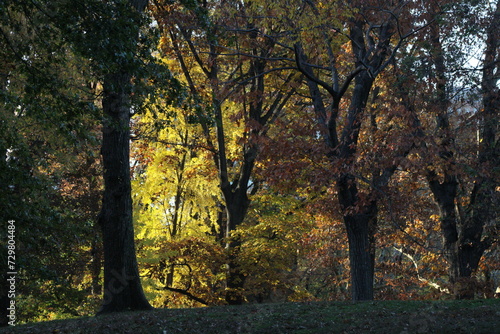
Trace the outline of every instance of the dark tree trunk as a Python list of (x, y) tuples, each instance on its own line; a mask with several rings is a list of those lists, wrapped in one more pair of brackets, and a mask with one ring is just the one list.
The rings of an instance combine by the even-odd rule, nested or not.
[(248, 186), (257, 155), (258, 147), (248, 142), (245, 146), (241, 168), (237, 176), (233, 182), (227, 182), (227, 178), (223, 177), (226, 182), (221, 182), (221, 188), (225, 202), (226, 216), (224, 236), (226, 244), (225, 245), (228, 257), (226, 287), (227, 285), (226, 302), (231, 305), (241, 305), (245, 300), (243, 294), (243, 290), (246, 277), (241, 270), (240, 265), (238, 261), (240, 249), (242, 243), (240, 237), (234, 234), (236, 230), (243, 222), (246, 216), (251, 201), (248, 196)]
[(458, 181), (453, 177), (447, 176), (442, 183), (434, 179), (429, 180), (429, 184), (440, 211), (441, 223), (440, 227), (443, 240), (443, 254), (448, 263), (448, 273), (449, 281), (453, 288), (453, 293), (457, 299), (470, 299), (474, 298), (476, 282), (472, 276), (478, 268), (480, 260), (484, 252), (491, 244), (491, 240), (488, 238), (483, 239), (483, 233), (485, 222), (491, 218), (491, 211), (492, 200), (495, 195), (493, 189), (489, 194), (484, 188), (476, 194), (476, 189), (481, 189), (481, 186), (476, 186), (471, 197), (471, 203), (473, 210), (471, 215), (462, 219), (457, 215), (456, 206), (458, 185)]
[(444, 182), (439, 182), (436, 175), (432, 175), (428, 177), (429, 185), (439, 208), (441, 221), (440, 226), (443, 242), (443, 254), (448, 263), (448, 272), (450, 283), (454, 284), (457, 280), (459, 276), (458, 242), (458, 232), (457, 228), (458, 218), (456, 214), (455, 202), (457, 194), (458, 183), (455, 177), (447, 175), (446, 174)]
[(241, 225), (246, 215), (250, 202), (245, 189), (237, 190), (226, 195), (225, 198), (227, 216), (227, 220), (225, 236), (226, 240), (226, 249), (228, 253), (227, 272), (227, 276), (226, 283), (227, 287), (226, 298), (226, 302), (230, 305), (241, 305), (244, 301), (243, 290), (246, 277), (242, 272), (238, 261), (241, 243), (239, 236), (233, 234), (237, 227)]
[(377, 205), (376, 201), (372, 201), (364, 205), (355, 212), (353, 211), (356, 204), (360, 204), (354, 177), (347, 175), (337, 181), (339, 200), (342, 208), (346, 211), (343, 218), (347, 233), (349, 246), (350, 273), (351, 283), (351, 293), (353, 301), (373, 300), (374, 296), (373, 288), (375, 257), (375, 234), (377, 219)]
[[(245, 278), (239, 267), (238, 258), (241, 242), (240, 237), (232, 234), (245, 218), (250, 201), (247, 194), (248, 183), (254, 163), (254, 159), (244, 154), (242, 164), (240, 171), (232, 182), (229, 180), (228, 163), (227, 159), (224, 126), (220, 101), (214, 98), (214, 105), (216, 120), (216, 126), (218, 149), (218, 154), (215, 162), (219, 169), (220, 185), (224, 200), (226, 215), (224, 225), (219, 228), (226, 228), (223, 234), (224, 238), (226, 251), (228, 256), (226, 266), (227, 273), (226, 280), (226, 302), (231, 305), (240, 305), (245, 301), (242, 292)], [(214, 66), (211, 74), (216, 73)]]
[(104, 186), (103, 205), (99, 220), (102, 228), (104, 251), (104, 300), (99, 314), (119, 311), (145, 309), (151, 308), (143, 293), (139, 275), (136, 257), (132, 217), (131, 183), (130, 176), (129, 149), (130, 133), (129, 127), (130, 115), (129, 89), (131, 76), (127, 73), (109, 74), (104, 80), (103, 103), (104, 116), (102, 152), (104, 172)]
[[(350, 270), (350, 275), (352, 287), (351, 295), (353, 300), (357, 301), (374, 299), (373, 287), (375, 256), (375, 235), (378, 209), (377, 202), (373, 200), (368, 203), (361, 203), (358, 191), (357, 182), (354, 176), (348, 172), (337, 179), (338, 195), (339, 203), (343, 211), (343, 218), (347, 233), (349, 246)], [(374, 81), (367, 72), (358, 75), (355, 80), (355, 84), (348, 115), (347, 125), (345, 126), (341, 137), (341, 141), (335, 156), (337, 158), (349, 160), (354, 158), (361, 125), (360, 118), (364, 111)]]
[[(103, 161), (104, 175), (104, 190), (102, 208), (99, 219), (102, 228), (104, 259), (104, 298), (102, 306), (98, 314), (129, 310), (146, 310), (152, 308), (145, 297), (140, 280), (135, 250), (132, 211), (130, 168), (129, 156), (130, 152), (130, 109), (131, 81), (132, 73), (127, 69), (105, 75), (103, 86), (103, 139), (101, 152)], [(137, 25), (135, 29), (131, 30), (127, 40), (122, 40), (126, 53), (135, 49), (139, 30)], [(147, 0), (129, 0), (132, 10), (143, 12), (147, 4)]]

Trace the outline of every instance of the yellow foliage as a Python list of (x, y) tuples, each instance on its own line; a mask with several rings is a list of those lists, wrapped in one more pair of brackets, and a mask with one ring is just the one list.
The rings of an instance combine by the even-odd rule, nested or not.
[[(150, 105), (147, 111), (139, 116), (135, 122), (139, 136), (133, 146), (134, 171), (132, 185), (132, 193), (134, 204), (134, 216), (136, 237), (138, 241), (138, 253), (141, 275), (147, 277), (144, 282), (144, 289), (156, 303), (162, 304), (166, 293), (157, 293), (165, 284), (164, 277), (171, 262), (178, 258), (180, 250), (173, 248), (176, 243), (193, 238), (209, 239), (208, 235), (216, 229), (219, 206), (221, 202), (217, 174), (211, 154), (199, 144), (199, 138), (203, 136), (201, 126), (189, 120), (189, 112), (181, 108), (168, 108), (162, 111), (157, 105)], [(188, 269), (180, 267), (176, 269), (172, 286), (176, 287), (187, 274), (182, 272)]]

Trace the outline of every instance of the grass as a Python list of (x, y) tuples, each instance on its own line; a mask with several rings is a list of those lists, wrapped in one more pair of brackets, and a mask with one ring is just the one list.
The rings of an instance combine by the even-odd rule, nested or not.
[(322, 302), (300, 303), (266, 304), (188, 309), (161, 309), (143, 312), (127, 312), (96, 317), (89, 317), (28, 324), (0, 329), (0, 333), (46, 333), (57, 334), (70, 333), (74, 334), (81, 333), (129, 333), (168, 334), (181, 333), (185, 334), (210, 333), (218, 334), (231, 333), (270, 333), (274, 334), (285, 333), (317, 334), (326, 333), (442, 333), (500, 333), (500, 299), (494, 300), (450, 301), (382, 301), (357, 303), (343, 302)]

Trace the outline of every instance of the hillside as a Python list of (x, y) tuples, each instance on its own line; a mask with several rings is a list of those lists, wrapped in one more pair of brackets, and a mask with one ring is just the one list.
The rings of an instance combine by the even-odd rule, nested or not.
[(159, 309), (147, 312), (130, 312), (97, 317), (92, 317), (28, 324), (0, 329), (0, 333), (73, 333), (91, 333), (95, 334), (114, 333), (153, 333), (164, 334), (187, 333), (212, 333), (216, 334), (233, 333), (394, 333), (500, 333), (500, 300), (491, 300), (423, 302), (411, 301), (383, 301), (359, 303), (341, 302), (290, 303), (280, 304), (267, 304), (189, 309)]

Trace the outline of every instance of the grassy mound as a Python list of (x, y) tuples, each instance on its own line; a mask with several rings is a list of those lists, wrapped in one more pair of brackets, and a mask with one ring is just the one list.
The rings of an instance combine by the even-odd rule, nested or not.
[(301, 303), (267, 304), (186, 309), (160, 309), (144, 312), (127, 312), (96, 317), (91, 317), (29, 324), (0, 329), (0, 333), (74, 333), (129, 333), (137, 334), (212, 333), (216, 334), (231, 333), (347, 333), (454, 333), (500, 333), (500, 300), (476, 300), (474, 301), (441, 301), (437, 302), (403, 301), (383, 301), (358, 303), (342, 302), (323, 302)]

